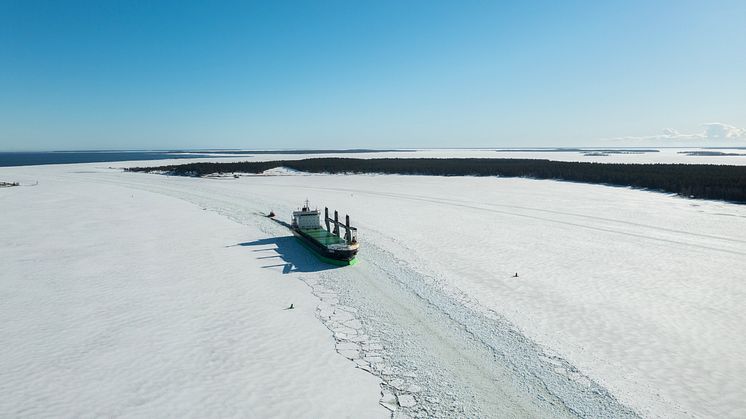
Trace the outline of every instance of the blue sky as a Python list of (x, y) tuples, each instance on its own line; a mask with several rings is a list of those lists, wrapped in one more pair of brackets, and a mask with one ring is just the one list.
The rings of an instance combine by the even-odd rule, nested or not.
[(584, 1), (580, 2), (416, 1), (214, 2), (18, 1), (0, 0), (0, 150), (225, 148), (488, 147), (720, 144), (746, 145), (746, 17), (746, 1)]

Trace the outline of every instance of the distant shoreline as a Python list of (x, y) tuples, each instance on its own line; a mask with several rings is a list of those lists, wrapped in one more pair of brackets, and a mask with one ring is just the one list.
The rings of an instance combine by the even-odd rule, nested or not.
[(330, 149), (328, 150), (168, 150), (164, 151), (148, 150), (125, 150), (103, 151), (90, 150), (74, 151), (17, 152), (0, 152), (0, 167), (9, 167), (39, 165), (60, 164), (93, 163), (151, 160), (208, 158), (219, 158), (248, 157), (255, 155), (277, 154), (281, 155), (288, 154), (348, 154), (365, 153), (406, 152), (411, 150), (403, 150), (385, 149), (381, 150), (363, 149), (351, 149), (337, 150)]
[(272, 168), (283, 167), (307, 173), (352, 174), (391, 174), (408, 175), (521, 177), (630, 187), (672, 193), (691, 198), (722, 200), (737, 203), (746, 203), (746, 166), (738, 166), (695, 164), (636, 164), (571, 162), (533, 159), (469, 158), (389, 158), (367, 159), (339, 158), (313, 158), (298, 160), (283, 160), (256, 162), (193, 163), (152, 167), (133, 167), (124, 170), (134, 172), (161, 173), (170, 175), (200, 177), (217, 173), (261, 173)]

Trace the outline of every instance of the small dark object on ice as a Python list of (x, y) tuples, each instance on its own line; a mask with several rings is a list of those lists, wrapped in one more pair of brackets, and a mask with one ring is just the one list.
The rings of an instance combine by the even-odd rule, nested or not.
[(272, 211), (270, 211), (268, 215), (266, 216), (270, 218), (276, 217), (275, 216), (276, 214)]
[(291, 305), (286, 309), (290, 310), (288, 309), (294, 309), (294, 306), (291, 302)]
[(239, 176), (238, 174), (234, 174), (233, 176), (236, 180), (237, 178), (238, 180)]
[(520, 277), (519, 276), (517, 272), (516, 272), (513, 277), (516, 278)]

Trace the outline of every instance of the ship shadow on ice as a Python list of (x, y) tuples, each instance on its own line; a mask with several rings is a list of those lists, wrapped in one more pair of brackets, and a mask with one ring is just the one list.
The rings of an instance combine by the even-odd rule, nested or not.
[(239, 246), (253, 248), (252, 251), (259, 255), (255, 258), (269, 262), (278, 262), (265, 265), (261, 268), (277, 268), (282, 267), (283, 274), (287, 274), (293, 272), (317, 272), (339, 268), (339, 266), (332, 265), (322, 262), (310, 251), (300, 244), (294, 236), (279, 237), (267, 238), (249, 242), (239, 243), (229, 247)]

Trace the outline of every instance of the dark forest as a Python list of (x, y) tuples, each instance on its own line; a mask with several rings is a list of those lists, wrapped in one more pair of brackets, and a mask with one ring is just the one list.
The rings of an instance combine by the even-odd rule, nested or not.
[(260, 162), (193, 163), (178, 165), (125, 169), (134, 172), (164, 172), (171, 175), (190, 176), (204, 176), (209, 174), (250, 173), (256, 174), (275, 167), (285, 167), (309, 173), (399, 174), (403, 175), (520, 177), (633, 187), (672, 193), (694, 198), (723, 200), (742, 203), (746, 203), (746, 166), (671, 164), (621, 164), (556, 161), (529, 159), (447, 158), (391, 158), (369, 159), (337, 158), (312, 158), (300, 160), (283, 160)]

